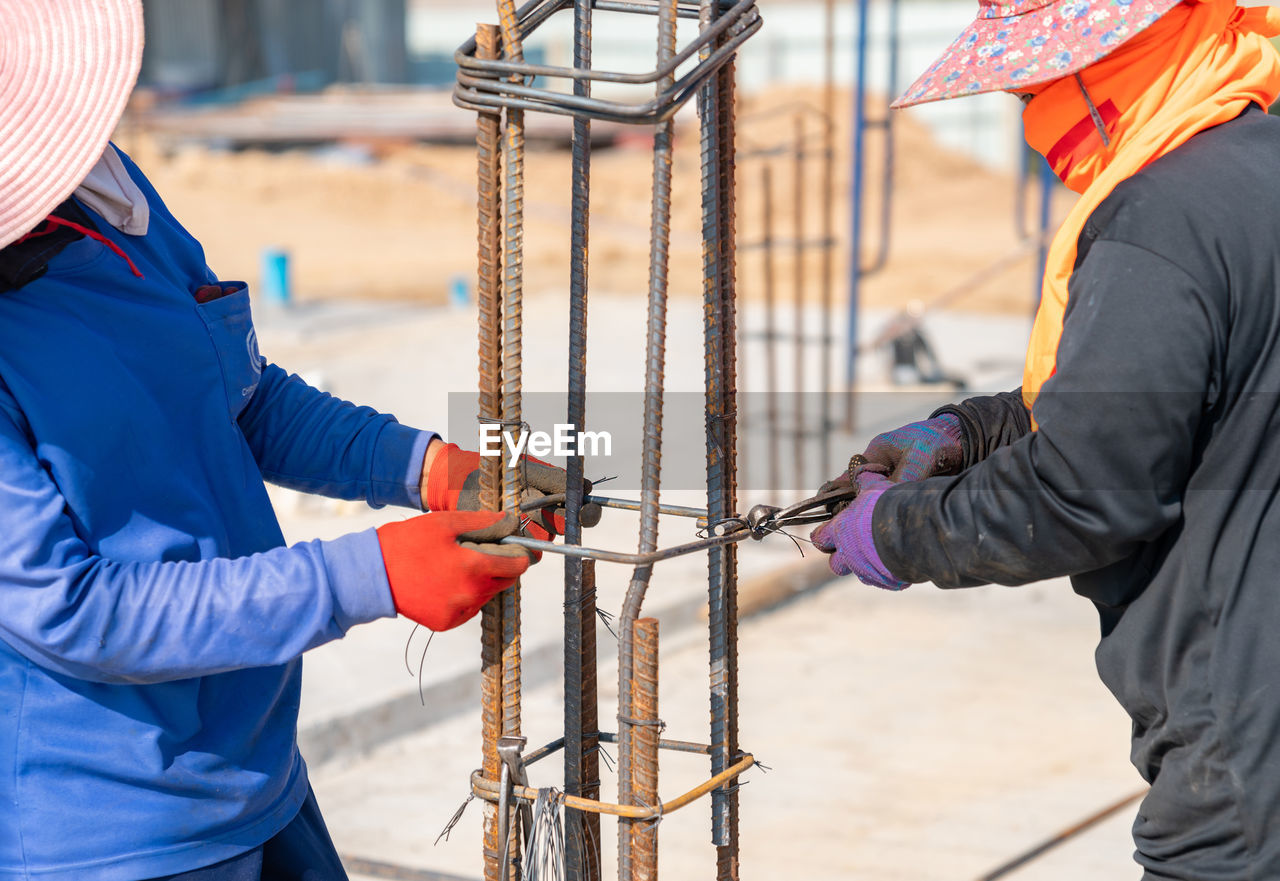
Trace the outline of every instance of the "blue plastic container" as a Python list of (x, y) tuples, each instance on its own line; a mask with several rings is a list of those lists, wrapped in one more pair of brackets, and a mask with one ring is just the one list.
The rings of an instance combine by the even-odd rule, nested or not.
[(276, 248), (268, 248), (263, 250), (261, 257), (261, 268), (260, 293), (266, 303), (281, 306), (290, 306), (292, 299), (292, 294), (288, 251)]

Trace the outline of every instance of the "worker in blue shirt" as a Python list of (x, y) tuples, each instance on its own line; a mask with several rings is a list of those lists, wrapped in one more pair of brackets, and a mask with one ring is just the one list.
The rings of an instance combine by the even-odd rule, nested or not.
[[(526, 570), (532, 559), (523, 549), (495, 543), (518, 528), (516, 517), (475, 510), (478, 456), (381, 414), (322, 394), (259, 355), (245, 284), (220, 280), (207, 268), (201, 246), (172, 216), (142, 173), (108, 141), (133, 85), (141, 58), (143, 26), (139, 0), (0, 0), (0, 554), (0, 828), (0, 880), (95, 881), (280, 879), (322, 881), (345, 878), (310, 789), (296, 740), (302, 653), (368, 621), (402, 614), (436, 631), (459, 625)], [(263, 480), (302, 491), (434, 512), (364, 532), (286, 547)], [(563, 491), (564, 472), (534, 463), (527, 471), (535, 491)], [(562, 524), (550, 513), (529, 528), (544, 539)]]

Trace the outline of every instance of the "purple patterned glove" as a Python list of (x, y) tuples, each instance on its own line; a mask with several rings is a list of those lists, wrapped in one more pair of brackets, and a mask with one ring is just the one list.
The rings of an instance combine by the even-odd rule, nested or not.
[(882, 472), (883, 466), (864, 466), (854, 477), (859, 491), (855, 499), (838, 515), (812, 532), (810, 538), (821, 551), (832, 554), (829, 564), (834, 574), (842, 576), (853, 574), (866, 584), (891, 590), (902, 590), (910, 584), (897, 579), (884, 565), (875, 547), (872, 530), (872, 518), (875, 504), (884, 491), (894, 485)]
[(893, 483), (920, 480), (936, 475), (951, 473), (959, 469), (963, 460), (963, 449), (961, 443), (963, 432), (959, 418), (950, 412), (932, 419), (911, 423), (895, 430), (878, 435), (869, 444), (864, 455), (870, 463), (886, 466), (889, 480)]

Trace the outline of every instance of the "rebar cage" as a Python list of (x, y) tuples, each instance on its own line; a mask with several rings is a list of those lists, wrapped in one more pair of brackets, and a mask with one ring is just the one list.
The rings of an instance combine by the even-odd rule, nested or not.
[[(657, 878), (657, 818), (710, 793), (717, 880), (739, 877), (737, 776), (754, 762), (738, 745), (736, 548), (716, 535), (696, 549), (708, 553), (710, 727), (706, 744), (663, 740), (657, 709), (658, 621), (640, 616), (654, 561), (664, 558), (657, 537), (661, 459), (662, 403), (670, 217), (673, 115), (696, 95), (700, 130), (705, 365), (707, 523), (723, 521), (736, 511), (734, 53), (762, 24), (755, 0), (654, 0), (534, 0), (517, 10), (513, 0), (498, 0), (499, 26), (483, 25), (455, 54), (459, 68), (454, 103), (477, 112), (478, 202), (479, 420), (522, 432), (521, 405), (524, 112), (572, 116), (568, 424), (576, 432), (585, 428), (587, 259), (592, 119), (653, 126), (653, 183), (646, 339), (644, 435), (638, 554), (611, 556), (634, 567), (619, 621), (619, 704), (616, 735), (601, 731), (597, 690), (595, 564), (611, 555), (585, 552), (564, 558), (564, 738), (525, 757), (521, 754), (520, 585), (487, 603), (482, 613), (482, 765), (473, 778), (473, 792), (485, 800), (484, 860), (486, 881), (519, 876), (524, 812), (538, 794), (524, 785), (523, 764), (560, 751), (562, 755), (566, 877), (574, 881), (600, 879), (600, 813), (618, 815), (618, 875), (625, 880)], [(594, 69), (591, 60), (592, 15), (597, 12), (658, 17), (656, 65), (649, 73), (627, 74)], [(524, 62), (522, 41), (558, 12), (571, 9), (574, 20), (574, 63), (570, 69)], [(664, 804), (657, 794), (659, 749), (704, 753), (711, 759), (707, 782)], [(488, 510), (519, 510), (521, 473), (515, 464), (483, 458), (480, 499)], [(582, 546), (583, 460), (569, 457), (565, 545)], [(599, 743), (617, 740), (619, 804), (600, 802)], [(596, 81), (652, 92), (645, 100), (604, 100), (590, 95)], [(676, 48), (677, 18), (697, 19), (698, 35), (688, 46)]]

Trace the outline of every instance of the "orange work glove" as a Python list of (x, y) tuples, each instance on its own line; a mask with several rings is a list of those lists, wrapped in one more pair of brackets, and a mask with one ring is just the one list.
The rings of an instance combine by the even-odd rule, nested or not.
[[(438, 451), (428, 473), (423, 501), (429, 511), (479, 511), (480, 471), (481, 458), (478, 452), (464, 450), (451, 442)], [(546, 495), (565, 493), (567, 485), (567, 475), (564, 469), (525, 455), (522, 460), (527, 483), (523, 504)], [(563, 533), (565, 526), (563, 506), (540, 509), (531, 513), (532, 520), (525, 526), (530, 537), (546, 540)], [(580, 524), (587, 529), (598, 524), (602, 511), (597, 504), (583, 504), (580, 513)], [(584, 494), (591, 492), (591, 482), (584, 480)]]
[(513, 514), (478, 512), (429, 513), (382, 526), (376, 529), (396, 611), (435, 632), (455, 628), (473, 617), (488, 600), (511, 585), (531, 565), (530, 553), (518, 546), (495, 544), (500, 539), (518, 531), (518, 522)]

